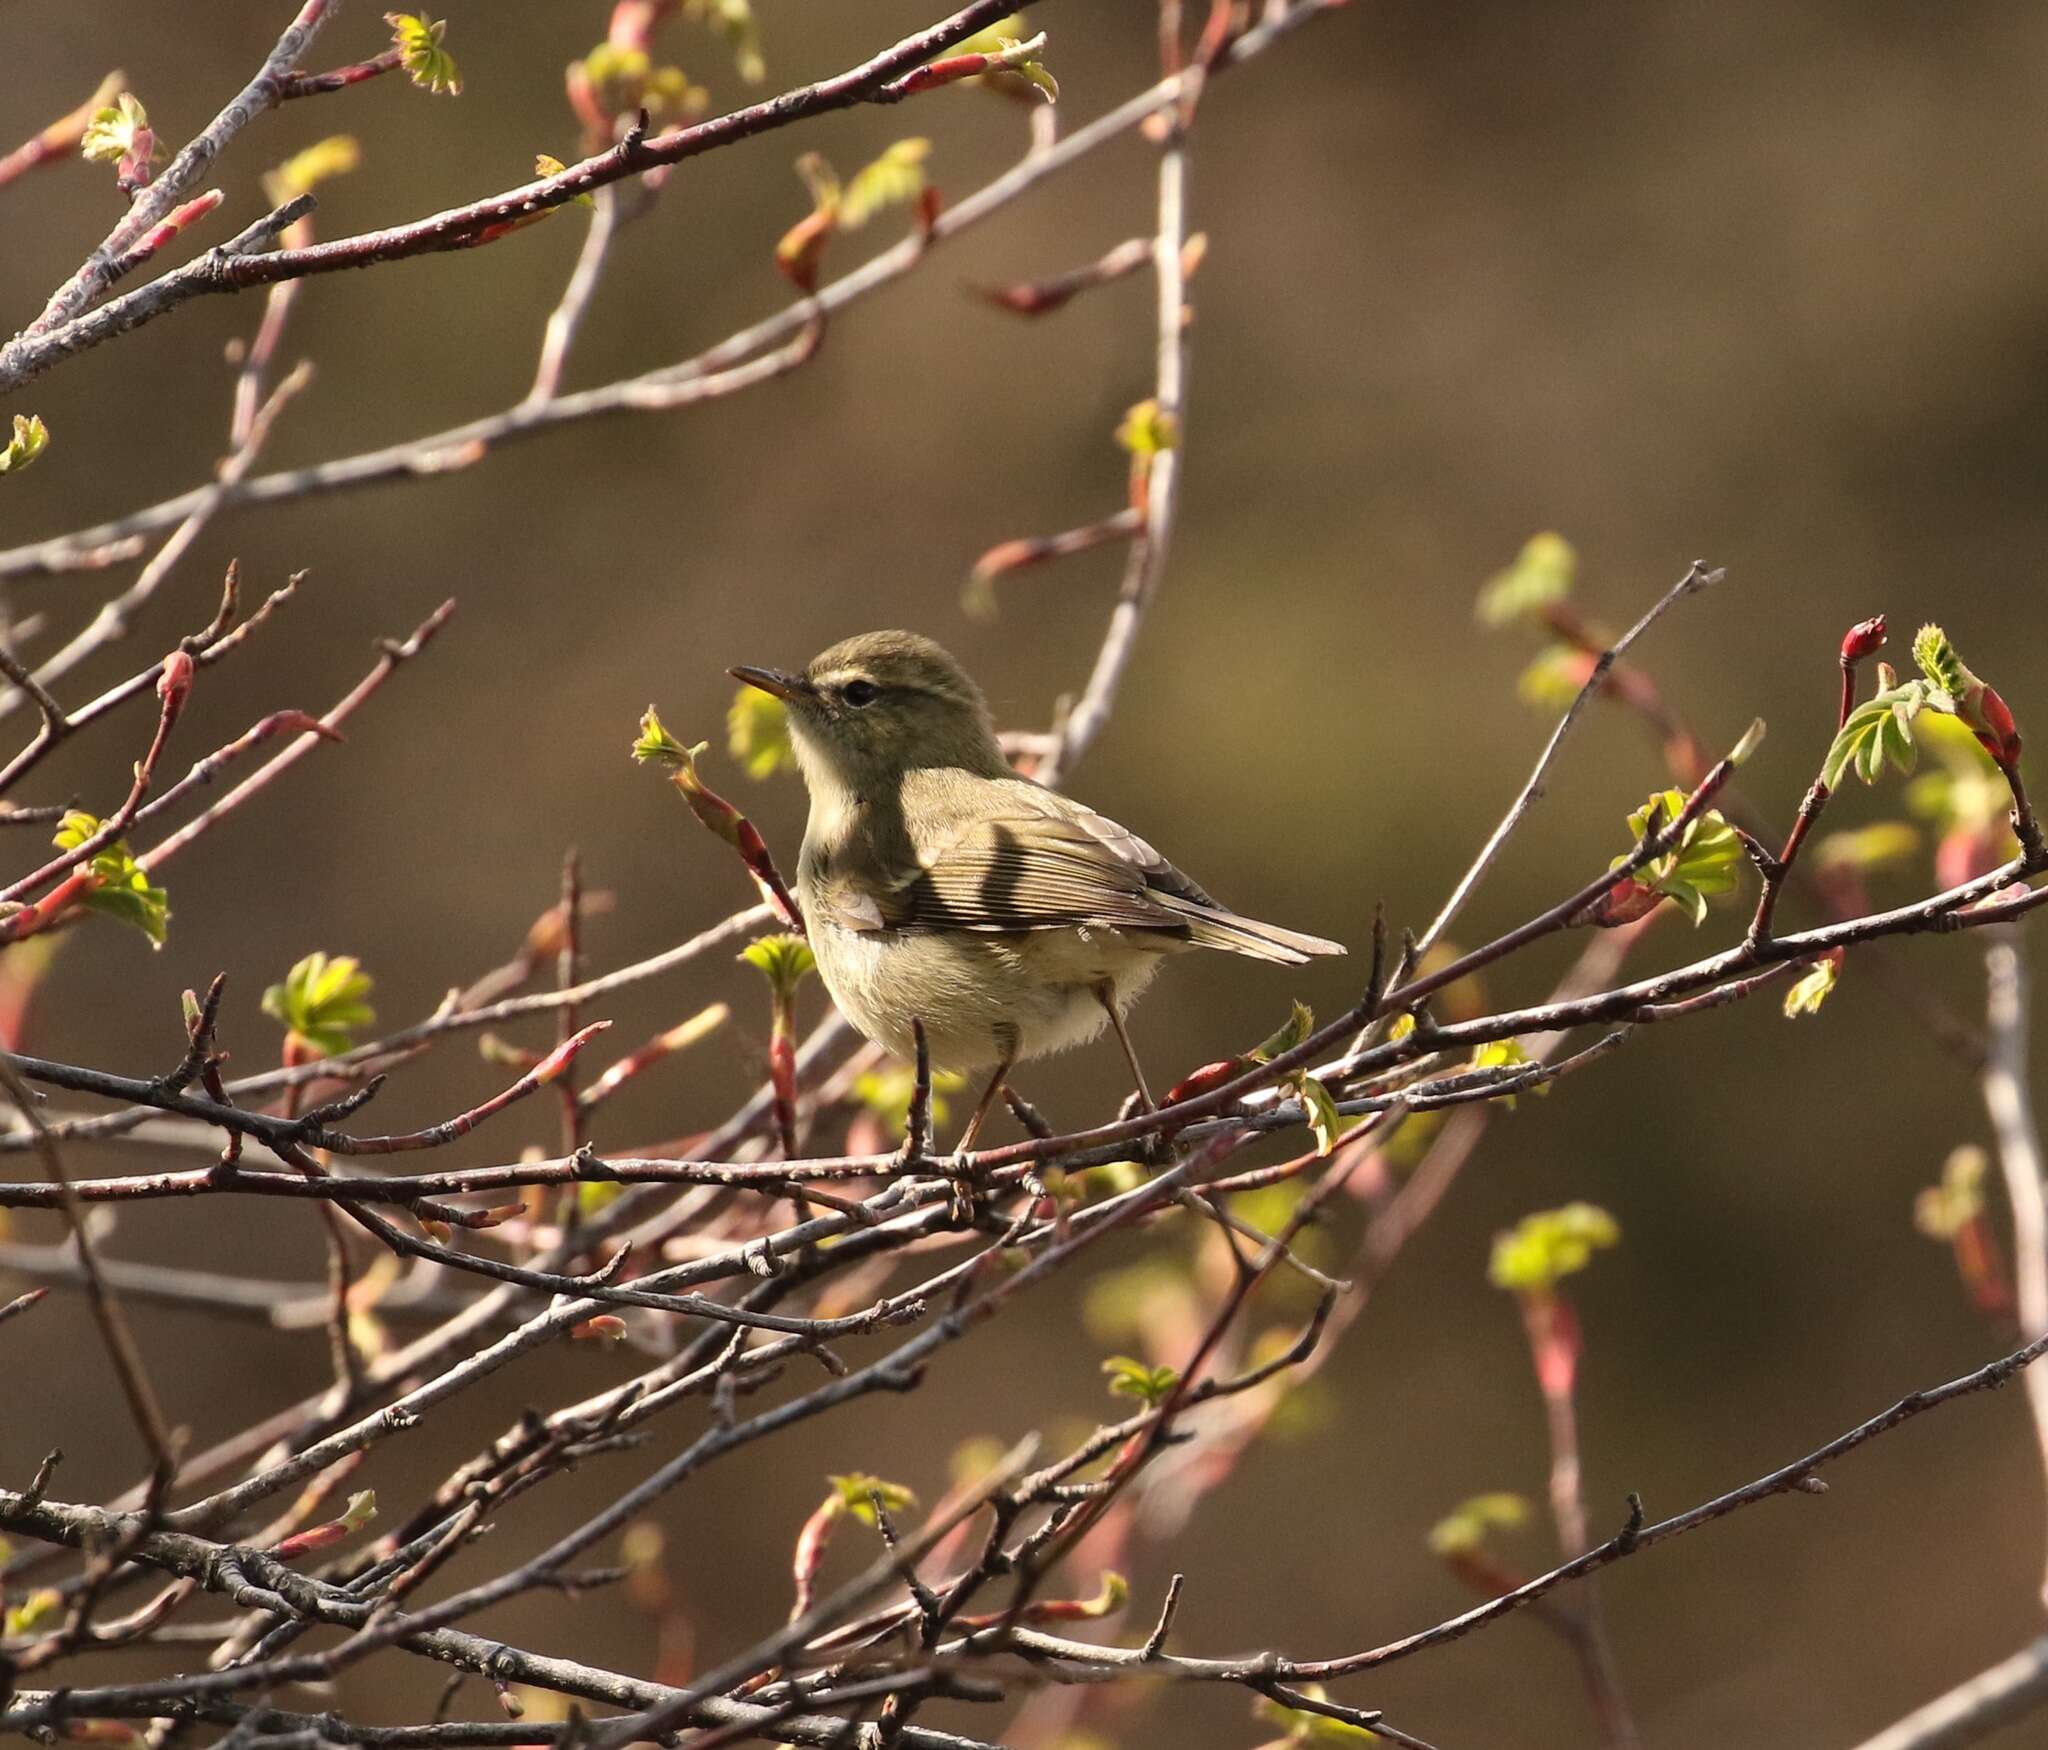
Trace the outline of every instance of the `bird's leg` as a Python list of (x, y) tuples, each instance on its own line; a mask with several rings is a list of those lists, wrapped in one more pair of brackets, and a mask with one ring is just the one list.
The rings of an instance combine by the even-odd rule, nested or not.
[(1015, 1047), (1011, 1046), (1005, 1053), (982, 1090), (954, 1152), (956, 1156), (965, 1156), (972, 1151), (980, 1129), (1015, 1060)]
[(1093, 994), (1106, 1012), (1134, 1079), (1141, 1111), (1150, 1112), (1156, 1108), (1120, 1011), (1116, 1004), (1113, 985), (1106, 981), (1093, 987)]
[(964, 1222), (972, 1219), (974, 1201), (979, 1189), (975, 1182), (975, 1174), (968, 1159), (987, 1114), (1017, 1056), (1019, 1040), (1013, 1027), (999, 1031), (998, 1044), (1001, 1055), (980, 1095), (957, 1145), (947, 1173), (953, 1184), (954, 1215)]

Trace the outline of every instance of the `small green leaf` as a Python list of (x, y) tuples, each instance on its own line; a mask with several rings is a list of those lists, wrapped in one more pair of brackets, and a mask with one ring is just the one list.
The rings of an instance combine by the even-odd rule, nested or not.
[(586, 1219), (595, 1217), (617, 1200), (624, 1193), (625, 1185), (619, 1181), (580, 1181), (576, 1186), (578, 1214)]
[(350, 173), (359, 167), (361, 155), (359, 144), (353, 136), (335, 134), (302, 150), (265, 174), (262, 180), (265, 197), (275, 206), (280, 206), (314, 189), (327, 180)]
[(414, 85), (432, 93), (459, 96), (464, 86), (452, 55), (442, 46), (447, 21), (431, 21), (423, 14), (393, 12), (385, 14), (385, 23), (391, 27), (393, 44), (400, 52), (401, 64)]
[(857, 1472), (827, 1476), (844, 1511), (865, 1525), (875, 1527), (877, 1523), (872, 1497), (879, 1496), (883, 1508), (891, 1517), (914, 1508), (917, 1504), (916, 1494), (906, 1486), (887, 1481), (871, 1474)]
[(1985, 1203), (1982, 1187), (1990, 1163), (1982, 1148), (1965, 1144), (1954, 1149), (1946, 1159), (1938, 1185), (1922, 1190), (1914, 1200), (1914, 1225), (1924, 1236), (1944, 1242), (1952, 1241), (1961, 1230), (1984, 1215)]
[(1839, 959), (1831, 953), (1817, 961), (1790, 987), (1783, 1001), (1783, 1012), (1787, 1019), (1816, 1015), (1836, 984), (1839, 974)]
[(1874, 784), (1889, 763), (1903, 773), (1910, 773), (1916, 760), (1914, 721), (1925, 708), (1950, 709), (1945, 696), (1923, 679), (1883, 689), (1853, 709), (1829, 748), (1819, 777), (1830, 790), (1837, 788), (1851, 768), (1867, 784)]
[(1318, 1157), (1326, 1157), (1331, 1154), (1342, 1135), (1351, 1126), (1340, 1116), (1333, 1098), (1324, 1084), (1314, 1076), (1303, 1074), (1294, 1079), (1295, 1090), (1302, 1103), (1305, 1118), (1316, 1138)]
[(263, 1012), (280, 1021), (305, 1047), (320, 1057), (339, 1055), (354, 1046), (356, 1029), (374, 1022), (375, 1013), (366, 1000), (374, 983), (354, 956), (330, 956), (317, 950), (295, 963), (283, 982), (267, 987), (260, 1002)]
[[(78, 903), (140, 930), (156, 949), (164, 946), (169, 914), (166, 890), (153, 884), (124, 841), (117, 839), (103, 846), (84, 863), (82, 872), (90, 876), (93, 884), (78, 892)], [(71, 810), (64, 815), (53, 841), (57, 848), (73, 851), (100, 832), (102, 822), (85, 811)]]
[(1543, 609), (1568, 597), (1574, 585), (1579, 558), (1571, 544), (1558, 534), (1546, 531), (1529, 538), (1511, 565), (1494, 576), (1480, 591), (1476, 606), (1477, 618), (1488, 627), (1498, 627), (1535, 617)]
[(1913, 640), (1912, 652), (1916, 665), (1931, 684), (1955, 698), (1960, 698), (1976, 679), (1962, 662), (1953, 644), (1940, 626), (1931, 623), (1922, 626)]
[[(1693, 818), (1666, 851), (1643, 866), (1634, 877), (1639, 884), (1674, 900), (1690, 915), (1695, 926), (1705, 920), (1708, 898), (1735, 890), (1744, 858), (1739, 838), (1718, 811), (1708, 810)], [(1686, 797), (1677, 790), (1668, 790), (1653, 794), (1643, 807), (1629, 815), (1628, 826), (1640, 844), (1653, 829), (1663, 834), (1685, 809)], [(1621, 855), (1609, 866), (1619, 867), (1630, 859)]]
[(912, 137), (895, 143), (877, 158), (855, 173), (845, 186), (838, 213), (838, 223), (845, 231), (859, 228), (880, 210), (915, 200), (926, 184), (925, 163), (930, 151), (930, 140)]
[[(1482, 1044), (1474, 1051), (1470, 1067), (1474, 1070), (1509, 1070), (1535, 1062), (1517, 1040), (1505, 1039)], [(1514, 1110), (1519, 1096), (1514, 1094), (1498, 1096), (1498, 1102)], [(1550, 1091), (1549, 1082), (1539, 1082), (1532, 1091), (1546, 1097)]]
[(1480, 1548), (1494, 1529), (1515, 1529), (1527, 1522), (1531, 1510), (1525, 1497), (1511, 1492), (1492, 1492), (1469, 1497), (1433, 1527), (1427, 1539), (1432, 1552), (1443, 1557), (1467, 1555)]
[(784, 700), (749, 685), (740, 686), (727, 713), (729, 752), (755, 780), (764, 779), (794, 764), (794, 752)]
[(352, 1493), (338, 1522), (350, 1533), (360, 1531), (376, 1519), (377, 1513), (377, 1498), (374, 1490), (365, 1490)]
[(1101, 1363), (1101, 1370), (1108, 1379), (1108, 1389), (1113, 1394), (1141, 1399), (1148, 1407), (1157, 1408), (1173, 1391), (1179, 1380), (1178, 1370), (1166, 1365), (1151, 1365), (1126, 1355), (1115, 1355)]
[(1297, 1047), (1310, 1036), (1314, 1028), (1313, 1010), (1307, 1005), (1296, 999), (1292, 1004), (1290, 1016), (1286, 1023), (1247, 1054), (1250, 1060), (1257, 1063), (1265, 1063)]
[(1027, 39), (1033, 34), (1024, 13), (1020, 12), (1007, 15), (958, 42), (944, 53), (949, 56), (998, 53), (1006, 44)]
[[(534, 162), (534, 170), (537, 177), (550, 178), (564, 173), (567, 167), (562, 160), (546, 153), (537, 153)], [(594, 209), (596, 204), (594, 195), (587, 191), (573, 197), (571, 204)]]
[(64, 1594), (54, 1587), (43, 1587), (29, 1593), (20, 1604), (5, 1610), (4, 1631), (9, 1637), (28, 1634), (57, 1619), (64, 1610)]
[(28, 467), (39, 457), (48, 444), (49, 432), (41, 416), (16, 414), (12, 419), (12, 435), (4, 449), (0, 451), (0, 475), (18, 472)]
[(708, 743), (687, 747), (669, 733), (659, 719), (654, 707), (650, 705), (641, 721), (641, 734), (631, 748), (632, 758), (639, 763), (654, 763), (673, 768), (691, 768)]
[[(82, 156), (93, 162), (114, 162), (130, 155), (149, 126), (145, 107), (133, 93), (123, 91), (112, 105), (96, 110), (85, 129), (79, 146)], [(149, 152), (152, 160), (158, 155), (159, 147), (152, 141)]]
[(787, 1000), (803, 979), (815, 970), (815, 955), (803, 938), (790, 934), (775, 934), (756, 939), (742, 950), (738, 958), (763, 972), (778, 999)]
[(1179, 426), (1176, 416), (1162, 409), (1157, 399), (1148, 399), (1131, 406), (1114, 434), (1117, 443), (1135, 457), (1150, 458), (1178, 446)]
[(1585, 1268), (1595, 1251), (1616, 1246), (1620, 1236), (1619, 1226), (1607, 1211), (1589, 1203), (1577, 1202), (1556, 1209), (1538, 1212), (1524, 1218), (1514, 1229), (1496, 1236), (1489, 1264), (1489, 1278), (1494, 1286), (1520, 1293), (1549, 1291), (1561, 1278)]
[(1517, 696), (1526, 706), (1545, 711), (1560, 710), (1570, 705), (1589, 680), (1596, 659), (1571, 644), (1555, 643), (1546, 648), (1522, 670), (1516, 681)]

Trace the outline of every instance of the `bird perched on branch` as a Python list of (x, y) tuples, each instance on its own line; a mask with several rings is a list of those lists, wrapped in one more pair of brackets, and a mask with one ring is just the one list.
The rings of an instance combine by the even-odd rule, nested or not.
[(965, 1153), (1014, 1063), (1083, 1043), (1113, 1026), (1146, 1106), (1152, 1103), (1122, 1016), (1168, 954), (1204, 946), (1287, 964), (1345, 951), (1340, 944), (1233, 914), (1130, 830), (1014, 772), (1000, 748), (983, 695), (956, 661), (934, 641), (900, 630), (851, 637), (822, 652), (801, 673), (739, 665), (730, 674), (785, 701), (794, 748), (811, 798), (796, 887), (818, 969), (840, 1012), (865, 1036), (906, 1057), (914, 1053), (914, 1021), (922, 1023), (934, 1063), (957, 1071), (994, 1066), (959, 1145)]

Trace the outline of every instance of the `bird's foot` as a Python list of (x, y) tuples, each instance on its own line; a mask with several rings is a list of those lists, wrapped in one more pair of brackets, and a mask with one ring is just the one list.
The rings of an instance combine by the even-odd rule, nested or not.
[(974, 1227), (988, 1207), (988, 1174), (970, 1154), (960, 1153), (934, 1164), (948, 1183), (950, 1220), (958, 1228)]

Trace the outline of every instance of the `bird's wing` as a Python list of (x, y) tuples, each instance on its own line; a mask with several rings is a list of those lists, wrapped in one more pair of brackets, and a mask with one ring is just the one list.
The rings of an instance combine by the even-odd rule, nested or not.
[(968, 791), (954, 785), (923, 798), (931, 830), (912, 875), (862, 891), (860, 920), (841, 920), (856, 929), (957, 930), (999, 935), (1062, 928), (1108, 928), (1142, 931), (1272, 961), (1300, 963), (1312, 955), (1344, 953), (1340, 944), (1243, 917), (1222, 906), (1139, 836), (1076, 802), (1020, 778), (980, 780)]
[(926, 848), (916, 872), (875, 896), (885, 927), (969, 930), (994, 934), (1092, 926), (1188, 933), (1184, 906), (1215, 903), (1138, 836), (1067, 799), (1022, 781), (993, 781), (954, 816), (952, 827)]

